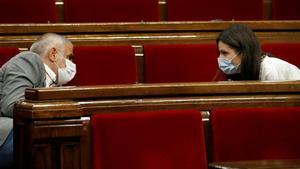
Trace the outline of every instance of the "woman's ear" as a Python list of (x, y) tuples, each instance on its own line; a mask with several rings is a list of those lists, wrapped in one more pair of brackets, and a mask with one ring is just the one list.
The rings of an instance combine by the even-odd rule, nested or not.
[(48, 53), (49, 60), (52, 62), (55, 62), (57, 59), (57, 50), (55, 48), (51, 48)]

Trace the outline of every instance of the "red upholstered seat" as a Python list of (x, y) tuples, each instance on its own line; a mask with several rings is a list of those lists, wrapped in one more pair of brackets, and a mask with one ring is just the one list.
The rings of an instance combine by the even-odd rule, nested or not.
[(281, 159), (287, 159), (300, 158), (300, 126), (299, 128), (300, 120), (300, 107), (282, 107), (280, 108), (224, 108), (216, 109), (211, 112), (211, 119), (213, 142), (213, 155), (214, 161), (227, 161), (250, 160)]
[(74, 61), (77, 67), (77, 73), (75, 77), (71, 82), (71, 85), (89, 85), (112, 84), (131, 84), (137, 82), (137, 71), (135, 54), (134, 49), (130, 46), (74, 46)]
[(0, 47), (0, 67), (4, 64), (14, 56), (19, 53), (19, 49), (15, 47)]
[(277, 57), (282, 59), (299, 67), (300, 69), (300, 42), (296, 43), (286, 42), (279, 42), (275, 43), (268, 43), (262, 44), (262, 48), (265, 52), (270, 53), (276, 56)]
[(1, 0), (0, 11), (0, 23), (40, 23), (57, 22), (57, 17), (56, 13), (55, 0)]
[(203, 21), (220, 19), (223, 20), (263, 20), (263, 0), (183, 0), (168, 0), (168, 19), (166, 20), (173, 21)]
[(134, 112), (124, 113), (98, 114), (92, 116), (91, 122), (92, 130), (93, 159), (94, 169), (168, 169), (207, 169), (205, 150), (203, 128), (202, 120), (200, 112), (196, 110), (171, 110), (168, 111)]
[(300, 1), (298, 0), (272, 0), (272, 14), (273, 20), (300, 20)]
[(144, 45), (145, 71), (145, 82), (151, 83), (172, 82), (191, 82), (212, 81), (218, 69), (217, 63), (217, 59), (218, 55), (217, 48), (215, 44), (171, 44), (167, 45)]
[(152, 21), (159, 21), (159, 7), (158, 0), (83, 0), (64, 0), (64, 16), (65, 22), (131, 22)]

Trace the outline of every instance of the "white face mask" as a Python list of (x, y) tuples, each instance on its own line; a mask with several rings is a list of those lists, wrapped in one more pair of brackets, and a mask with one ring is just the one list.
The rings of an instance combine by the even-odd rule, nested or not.
[(239, 53), (239, 52), (230, 60), (229, 60), (221, 56), (218, 57), (218, 63), (219, 67), (224, 73), (229, 75), (232, 74), (240, 73), (240, 64), (238, 65), (234, 65), (232, 62), (232, 61)]
[(57, 83), (58, 85), (62, 85), (67, 83), (72, 80), (76, 73), (76, 64), (75, 64), (71, 61), (68, 59), (66, 59), (66, 67), (64, 68), (59, 68), (58, 66), (58, 76)]
[(236, 66), (231, 62), (232, 61), (225, 58), (219, 57), (218, 59), (218, 63), (219, 67), (224, 73), (229, 75), (232, 74), (240, 73), (239, 65)]

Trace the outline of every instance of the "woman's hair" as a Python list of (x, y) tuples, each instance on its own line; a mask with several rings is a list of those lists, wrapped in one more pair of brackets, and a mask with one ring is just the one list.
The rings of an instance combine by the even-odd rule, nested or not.
[(30, 50), (31, 51), (36, 53), (43, 57), (46, 55), (44, 54), (50, 50), (48, 49), (55, 48), (57, 49), (59, 53), (64, 54), (64, 49), (65, 45), (72, 44), (69, 40), (60, 35), (53, 33), (47, 33), (43, 35), (38, 39), (38, 40), (31, 45)]
[(241, 70), (240, 76), (240, 80), (259, 80), (259, 76), (262, 52), (260, 46), (260, 45), (254, 33), (248, 26), (240, 24), (235, 24), (230, 27), (222, 31), (216, 39), (217, 45), (220, 41), (228, 45), (241, 55), (241, 62), (240, 66)]

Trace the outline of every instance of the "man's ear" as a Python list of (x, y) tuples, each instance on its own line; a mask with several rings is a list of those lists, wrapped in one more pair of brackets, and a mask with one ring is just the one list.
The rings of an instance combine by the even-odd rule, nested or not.
[(50, 61), (53, 62), (55, 62), (57, 59), (57, 52), (56, 48), (51, 48), (48, 52), (48, 56)]

